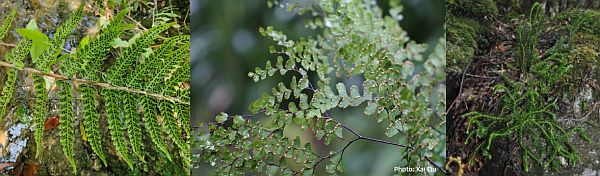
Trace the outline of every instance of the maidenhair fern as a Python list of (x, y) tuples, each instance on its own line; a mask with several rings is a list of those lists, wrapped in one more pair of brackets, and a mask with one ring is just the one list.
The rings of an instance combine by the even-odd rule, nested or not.
[[(264, 67), (255, 69), (247, 75), (256, 82), (280, 75), (291, 80), (275, 84), (270, 94), (265, 94), (249, 105), (249, 110), (253, 115), (229, 115), (223, 112), (215, 117), (215, 122), (205, 123), (206, 134), (201, 132), (199, 139), (200, 160), (215, 166), (217, 174), (242, 175), (246, 172), (256, 172), (271, 175), (313, 175), (323, 173), (316, 168), (321, 164), (325, 165), (324, 171), (333, 175), (344, 171), (341, 162), (347, 147), (357, 141), (368, 141), (397, 147), (403, 157), (398, 159), (410, 166), (431, 167), (440, 172), (445, 172), (439, 165), (446, 160), (440, 153), (445, 153), (445, 132), (445, 109), (445, 38), (440, 38), (437, 44), (431, 47), (411, 41), (399, 24), (401, 7), (396, 4), (392, 7), (392, 16), (384, 16), (374, 1), (356, 0), (352, 1), (322, 0), (311, 6), (305, 7), (287, 3), (268, 2), (272, 5), (288, 6), (289, 11), (306, 12), (319, 16), (307, 23), (308, 27), (317, 28), (323, 31), (318, 36), (296, 40), (289, 40), (286, 35), (269, 27), (259, 29), (261, 34), (274, 41), (278, 46), (271, 46), (271, 53), (278, 56), (268, 61)], [(365, 115), (382, 124), (386, 135), (397, 141), (386, 141), (361, 135), (341, 122), (342, 117), (334, 117), (332, 110), (362, 108)], [(290, 125), (296, 125), (307, 131), (312, 131), (316, 139), (328, 145), (337, 140), (344, 140), (345, 146), (340, 150), (332, 151), (327, 155), (317, 155), (310, 143), (302, 142), (299, 137), (283, 136), (284, 131)], [(355, 84), (348, 84), (344, 79), (355, 78), (365, 80)], [(260, 115), (266, 117), (264, 122), (251, 118)]]
[[(3, 58), (7, 61), (0, 61), (0, 65), (7, 75), (0, 99), (1, 116), (5, 115), (7, 110), (11, 108), (12, 94), (17, 87), (17, 74), (27, 74), (26, 79), (33, 79), (35, 94), (34, 115), (34, 136), (36, 144), (35, 154), (38, 159), (43, 151), (44, 123), (48, 114), (49, 93), (54, 91), (58, 94), (60, 115), (60, 145), (75, 174), (77, 170), (74, 148), (76, 132), (76, 119), (81, 119), (80, 126), (83, 138), (88, 142), (95, 155), (102, 161), (103, 165), (107, 166), (107, 157), (103, 143), (102, 130), (107, 129), (102, 126), (102, 117), (106, 117), (110, 138), (118, 156), (133, 170), (137, 161), (146, 162), (147, 149), (152, 147), (143, 146), (144, 133), (149, 137), (158, 150), (169, 160), (181, 164), (183, 170), (187, 170), (189, 166), (189, 88), (181, 85), (189, 85), (189, 35), (179, 35), (168, 38), (144, 59), (143, 54), (157, 44), (156, 38), (175, 24), (169, 23), (155, 26), (142, 33), (140, 37), (134, 40), (129, 47), (122, 49), (112, 63), (109, 53), (113, 50), (110, 44), (133, 26), (123, 22), (128, 10), (119, 11), (99, 34), (82, 39), (74, 54), (61, 54), (67, 37), (76, 29), (82, 18), (84, 5), (83, 2), (70, 17), (58, 27), (53, 38), (49, 40), (37, 29), (18, 29), (18, 33), (26, 37)], [(16, 11), (13, 11), (4, 21), (1, 30), (3, 36), (10, 27)], [(76, 113), (78, 104), (83, 107), (80, 113)], [(178, 152), (169, 148), (172, 141)], [(167, 134), (170, 138), (164, 138), (162, 133)], [(25, 59), (30, 55), (31, 61)]]

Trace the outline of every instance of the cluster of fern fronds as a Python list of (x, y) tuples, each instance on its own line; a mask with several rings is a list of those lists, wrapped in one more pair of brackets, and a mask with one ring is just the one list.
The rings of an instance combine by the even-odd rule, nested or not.
[(500, 114), (492, 115), (480, 112), (471, 112), (463, 115), (468, 118), (467, 133), (468, 137), (465, 143), (472, 141), (474, 137), (481, 139), (469, 161), (473, 162), (474, 157), (481, 152), (484, 157), (491, 158), (490, 150), (493, 143), (497, 138), (516, 136), (522, 153), (522, 159), (524, 170), (529, 171), (531, 159), (545, 169), (550, 168), (557, 169), (562, 166), (561, 157), (568, 160), (570, 164), (575, 164), (579, 159), (576, 149), (571, 143), (572, 138), (578, 134), (587, 140), (580, 128), (565, 129), (557, 123), (558, 97), (553, 95), (557, 87), (564, 83), (564, 75), (569, 73), (573, 69), (568, 60), (568, 52), (563, 45), (557, 46), (549, 51), (547, 57), (538, 59), (536, 49), (540, 34), (542, 29), (538, 27), (542, 21), (540, 14), (543, 14), (543, 9), (539, 4), (535, 4), (531, 12), (530, 21), (537, 21), (535, 25), (525, 24), (519, 28), (518, 36), (519, 44), (516, 55), (520, 57), (521, 71), (527, 75), (522, 81), (511, 80), (506, 75), (502, 75), (506, 83), (494, 87), (495, 92), (504, 94), (502, 100), (502, 110)]
[[(60, 141), (64, 154), (71, 164), (74, 172), (77, 172), (73, 149), (76, 131), (76, 118), (82, 118), (80, 126), (93, 151), (106, 167), (107, 161), (103, 148), (101, 120), (105, 115), (112, 143), (119, 157), (133, 170), (136, 163), (146, 163), (146, 151), (154, 147), (168, 159), (181, 164), (183, 170), (189, 170), (189, 77), (190, 73), (189, 60), (190, 35), (178, 35), (166, 39), (157, 47), (149, 47), (156, 44), (156, 38), (162, 33), (172, 27), (175, 23), (169, 23), (157, 25), (146, 31), (133, 41), (130, 46), (120, 50), (113, 62), (110, 53), (115, 51), (111, 44), (126, 31), (132, 29), (132, 25), (125, 24), (124, 17), (128, 14), (128, 10), (122, 10), (97, 34), (82, 39), (77, 50), (68, 54), (62, 54), (66, 39), (77, 27), (81, 21), (85, 4), (83, 2), (76, 11), (58, 27), (51, 40), (43, 39), (45, 35), (37, 29), (26, 28), (16, 30), (25, 37), (5, 56), (1, 69), (6, 70), (7, 75), (0, 99), (0, 116), (4, 117), (11, 106), (12, 94), (17, 88), (17, 74), (24, 74), (33, 79), (35, 92), (34, 117), (34, 135), (36, 143), (36, 158), (43, 150), (44, 123), (48, 113), (48, 96), (50, 91), (57, 91), (59, 96), (60, 118)], [(10, 27), (16, 11), (14, 11), (3, 21), (0, 33), (3, 37)], [(147, 134), (155, 146), (143, 146), (143, 134)], [(175, 150), (169, 150), (169, 139), (174, 143), (178, 152), (176, 160), (171, 157)], [(78, 103), (83, 106), (82, 113), (75, 113)], [(153, 48), (151, 54), (143, 56), (149, 48)], [(169, 138), (162, 137), (165, 132)]]

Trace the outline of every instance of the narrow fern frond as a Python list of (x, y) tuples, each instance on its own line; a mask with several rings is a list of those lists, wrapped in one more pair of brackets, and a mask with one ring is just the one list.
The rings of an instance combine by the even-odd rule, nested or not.
[(47, 110), (46, 106), (48, 95), (46, 88), (46, 83), (45, 79), (41, 76), (37, 75), (33, 75), (35, 92), (35, 96), (34, 119), (34, 136), (36, 143), (36, 158), (38, 158), (42, 148), (43, 148), (42, 143), (43, 136), (44, 132), (44, 125), (46, 118), (46, 114)]
[[(177, 117), (180, 121), (184, 130), (185, 140), (187, 142), (189, 142), (190, 136), (190, 127), (191, 129), (190, 122), (191, 118), (190, 117), (190, 110), (189, 106), (178, 104), (176, 107), (176, 112)], [(190, 143), (186, 144), (189, 145), (189, 144)]]
[(10, 63), (14, 64), (17, 68), (22, 69), (24, 66), (24, 61), (26, 57), (29, 53), (32, 44), (30, 40), (21, 40), (18, 45), (14, 48), (10, 50), (12, 51), (9, 54), (5, 55), (5, 59)]
[(0, 98), (0, 119), (3, 119), (4, 116), (8, 107), (7, 107), (9, 103), (12, 98), (17, 79), (17, 71), (13, 69), (8, 69), (6, 72), (6, 79), (2, 88), (2, 90)]
[(87, 136), (90, 145), (95, 154), (100, 158), (105, 166), (107, 165), (105, 156), (102, 149), (102, 141), (100, 132), (99, 117), (97, 110), (98, 104), (97, 97), (97, 93), (96, 89), (86, 84), (83, 84), (78, 88), (82, 95), (83, 107), (83, 112), (85, 132)]
[(167, 66), (163, 64), (162, 65), (163, 59), (172, 59), (168, 56), (173, 53), (176, 45), (181, 42), (189, 42), (191, 36), (187, 35), (178, 35), (180, 36), (175, 36), (167, 39), (164, 43), (160, 45), (160, 47), (151, 54), (149, 58), (145, 59), (143, 64), (139, 65), (137, 69), (131, 75), (129, 81), (129, 85), (134, 88), (140, 89), (144, 85), (145, 81), (157, 76), (154, 75), (158, 67)]
[(0, 27), (0, 40), (2, 40), (5, 36), (10, 28), (16, 15), (16, 8), (14, 8), (9, 15), (5, 17), (6, 18), (2, 21), (2, 25)]
[(100, 35), (96, 38), (91, 40), (88, 44), (81, 48), (76, 51), (76, 63), (80, 63), (80, 67), (81, 77), (90, 80), (99, 81), (98, 73), (105, 59), (111, 48), (111, 44), (115, 38), (118, 38), (121, 33), (125, 30), (122, 21), (124, 17), (128, 12), (128, 10), (123, 10), (116, 15), (109, 23), (109, 24)]
[[(181, 68), (182, 63), (185, 63), (183, 59), (189, 57), (190, 52), (188, 50), (191, 43), (185, 43), (183, 46), (175, 51), (163, 60), (162, 65), (153, 75), (154, 75), (153, 79), (148, 82), (145, 89), (149, 91), (156, 92), (164, 92), (163, 86), (159, 86), (165, 84), (169, 79), (173, 78), (173, 73), (177, 71), (177, 69)], [(168, 85), (167, 88), (168, 90)]]
[(73, 32), (81, 20), (82, 19), (83, 9), (86, 3), (82, 3), (74, 13), (70, 17), (67, 21), (61, 24), (56, 31), (53, 38), (50, 42), (50, 46), (45, 50), (41, 54), (38, 58), (32, 58), (32, 61), (36, 64), (36, 68), (40, 70), (45, 72), (49, 72), (50, 68), (49, 64), (53, 63), (62, 50), (67, 37)]
[(167, 133), (170, 139), (174, 141), (177, 146), (179, 150), (180, 155), (183, 160), (184, 166), (189, 166), (189, 145), (187, 145), (184, 138), (182, 137), (179, 124), (178, 123), (177, 117), (174, 112), (175, 108), (175, 104), (172, 102), (164, 100), (159, 102), (159, 109), (164, 122), (164, 126)]
[(115, 64), (109, 69), (107, 74), (108, 80), (111, 84), (118, 85), (123, 85), (128, 82), (122, 79), (124, 75), (128, 74), (128, 71), (133, 69), (131, 67), (144, 51), (144, 49), (149, 47), (158, 35), (175, 24), (176, 23), (169, 23), (161, 25), (155, 26), (150, 29), (146, 32), (139, 38), (136, 39), (130, 47), (126, 48), (122, 54), (117, 60)]
[(121, 115), (119, 107), (118, 102), (120, 102), (120, 98), (114, 90), (105, 89), (101, 90), (102, 97), (104, 97), (105, 108), (107, 117), (109, 131), (110, 133), (112, 142), (114, 145), (118, 155), (127, 163), (131, 170), (133, 170), (133, 166), (132, 162), (129, 158), (127, 144), (125, 143), (126, 139), (124, 134), (125, 130), (121, 121)]
[[(13, 69), (7, 69), (7, 74), (6, 79), (4, 82), (4, 86), (2, 86), (2, 90), (0, 98), (0, 121), (4, 116), (5, 114), (8, 107), (7, 107), (9, 103), (13, 96), (14, 89), (17, 82), (17, 70)], [(28, 53), (29, 49), (31, 46), (31, 42), (27, 40), (22, 40), (16, 47), (11, 50), (11, 52), (5, 55), (5, 59), (10, 63), (14, 64), (19, 68), (23, 68), (23, 61), (25, 57)]]
[(157, 118), (158, 118), (157, 108), (157, 104), (156, 100), (146, 96), (141, 97), (141, 99), (143, 105), (144, 111), (143, 118), (146, 130), (150, 137), (153, 142), (162, 153), (166, 156), (169, 161), (172, 161), (171, 157), (167, 149), (164, 141), (162, 137)]
[(57, 80), (56, 83), (58, 87), (60, 87), (59, 95), (60, 117), (60, 124), (59, 128), (60, 138), (60, 143), (62, 147), (63, 152), (73, 168), (74, 175), (78, 172), (74, 158), (73, 148), (75, 141), (75, 123), (73, 107), (74, 107), (72, 92), (72, 88), (70, 84), (66, 81), (62, 80)]
[(129, 138), (130, 143), (132, 147), (132, 150), (135, 156), (140, 160), (145, 163), (144, 156), (142, 152), (142, 128), (139, 122), (139, 116), (137, 112), (136, 99), (134, 95), (123, 92), (117, 92), (121, 95), (123, 103), (123, 109), (125, 116), (125, 121)]

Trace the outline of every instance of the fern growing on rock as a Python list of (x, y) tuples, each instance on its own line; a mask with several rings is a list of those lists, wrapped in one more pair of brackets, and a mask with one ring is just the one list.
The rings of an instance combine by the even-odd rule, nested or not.
[[(445, 37), (440, 38), (437, 45), (428, 46), (411, 41), (399, 24), (401, 8), (398, 4), (392, 4), (391, 16), (384, 16), (374, 1), (317, 1), (315, 5), (305, 6), (275, 1), (268, 4), (286, 7), (291, 11), (313, 14), (316, 18), (308, 22), (306, 26), (323, 31), (318, 36), (289, 41), (286, 35), (269, 27), (258, 30), (262, 35), (274, 41), (278, 45), (271, 47), (270, 52), (278, 56), (267, 62), (264, 67), (258, 67), (247, 75), (256, 82), (280, 75), (291, 80), (277, 83), (270, 93), (266, 93), (249, 105), (250, 115), (231, 115), (224, 113), (217, 115), (212, 122), (202, 124), (197, 143), (200, 151), (198, 160), (216, 166), (216, 174), (242, 175), (246, 172), (265, 173), (269, 175), (318, 175), (323, 172), (316, 166), (324, 164), (324, 172), (334, 175), (344, 171), (341, 163), (346, 149), (356, 141), (366, 141), (385, 144), (396, 147), (403, 157), (398, 159), (406, 162), (409, 167), (433, 167), (440, 173), (446, 173), (439, 165), (446, 160), (440, 153), (445, 153), (445, 117)], [(386, 141), (361, 135), (338, 119), (344, 117), (334, 117), (331, 110), (361, 108), (365, 115), (380, 123), (385, 130), (385, 135), (398, 141)], [(297, 137), (284, 136), (284, 130), (291, 125), (296, 125), (303, 129), (312, 131), (316, 139), (328, 145), (337, 140), (343, 140), (344, 148), (322, 156), (313, 150), (313, 146)], [(343, 82), (351, 77), (364, 80), (355, 86)], [(265, 121), (255, 120), (254, 116), (265, 116)]]
[[(34, 136), (36, 144), (35, 155), (38, 159), (43, 151), (44, 125), (48, 114), (49, 92), (56, 92), (58, 96), (60, 119), (60, 143), (62, 150), (73, 169), (73, 173), (77, 172), (76, 160), (73, 147), (76, 139), (76, 120), (80, 119), (80, 126), (83, 138), (88, 142), (95, 155), (107, 166), (107, 157), (102, 143), (109, 142), (102, 140), (103, 129), (107, 129), (117, 155), (133, 170), (138, 160), (145, 164), (149, 148), (157, 148), (163, 157), (180, 165), (183, 170), (187, 170), (190, 164), (189, 157), (189, 88), (188, 84), (189, 80), (189, 35), (180, 35), (169, 37), (146, 57), (142, 57), (152, 46), (157, 45), (157, 37), (176, 23), (168, 23), (157, 25), (145, 31), (127, 47), (120, 50), (114, 50), (111, 44), (126, 31), (132, 29), (132, 25), (123, 23), (128, 10), (122, 10), (97, 34), (81, 40), (78, 48), (70, 54), (62, 54), (66, 39), (77, 27), (81, 21), (85, 4), (83, 2), (76, 11), (64, 22), (57, 29), (51, 40), (40, 36), (46, 36), (36, 29), (26, 28), (16, 30), (24, 37), (0, 62), (0, 66), (7, 74), (0, 98), (1, 117), (12, 107), (9, 103), (14, 99), (12, 94), (17, 87), (17, 74), (27, 75), (24, 79), (33, 79), (35, 93), (34, 102)], [(4, 21), (1, 29), (2, 35), (9, 29), (16, 12), (14, 10)], [(145, 136), (149, 137), (155, 147), (142, 145)], [(102, 126), (102, 118), (106, 117), (108, 128)], [(121, 52), (111, 60), (111, 52)], [(170, 148), (171, 141), (178, 152)], [(168, 138), (161, 137), (166, 133)]]

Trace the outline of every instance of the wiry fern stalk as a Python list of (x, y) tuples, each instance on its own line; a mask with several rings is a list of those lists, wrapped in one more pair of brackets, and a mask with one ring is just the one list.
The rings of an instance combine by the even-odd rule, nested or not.
[(121, 118), (122, 114), (119, 108), (121, 106), (117, 103), (121, 102), (119, 94), (114, 90), (103, 89), (105, 90), (101, 90), (101, 94), (104, 99), (106, 113), (107, 115), (108, 127), (110, 131), (111, 139), (117, 151), (117, 155), (121, 156), (123, 160), (127, 163), (129, 167), (133, 170), (133, 164), (129, 157), (127, 144), (125, 142), (125, 125), (122, 123)]
[(100, 132), (100, 128), (98, 110), (98, 106), (97, 93), (96, 89), (88, 85), (80, 85), (79, 90), (82, 94), (83, 108), (83, 115), (84, 119), (83, 122), (86, 135), (94, 153), (100, 158), (105, 166), (107, 165), (105, 156), (102, 147), (102, 141)]
[(50, 68), (50, 64), (54, 62), (57, 57), (63, 49), (66, 39), (72, 32), (77, 26), (80, 22), (82, 18), (83, 10), (85, 3), (81, 3), (81, 4), (75, 12), (76, 13), (72, 14), (68, 20), (60, 25), (54, 34), (54, 38), (50, 41), (50, 45), (47, 49), (42, 52), (40, 56), (36, 58), (32, 58), (33, 63), (35, 63), (37, 69), (47, 72), (49, 72)]
[(11, 26), (16, 15), (16, 8), (14, 8), (9, 15), (5, 17), (6, 18), (2, 21), (2, 25), (0, 27), (0, 40), (2, 40), (7, 33)]
[(43, 147), (42, 142), (44, 131), (44, 125), (46, 118), (47, 106), (46, 106), (48, 94), (46, 87), (46, 82), (44, 78), (40, 76), (36, 75), (32, 75), (33, 79), (34, 79), (35, 93), (34, 119), (34, 136), (36, 143), (36, 153), (35, 155), (38, 159)]
[(78, 173), (76, 165), (74, 158), (73, 148), (75, 141), (75, 126), (74, 128), (75, 121), (73, 107), (74, 109), (74, 102), (72, 89), (71, 84), (63, 80), (57, 80), (56, 83), (60, 89), (59, 96), (60, 98), (59, 102), (60, 110), (60, 143), (62, 147), (63, 152), (71, 165), (73, 169), (74, 174)]

